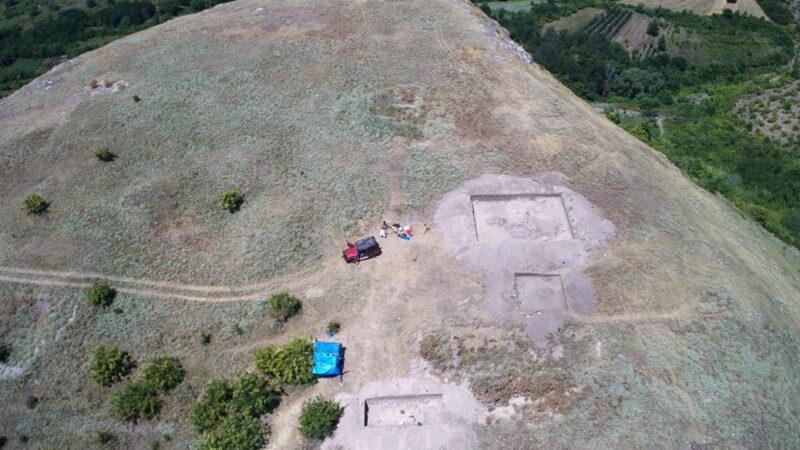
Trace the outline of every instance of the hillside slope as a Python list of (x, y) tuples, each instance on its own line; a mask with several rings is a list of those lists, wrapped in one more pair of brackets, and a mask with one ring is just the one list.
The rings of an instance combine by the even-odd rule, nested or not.
[[(605, 119), (522, 53), (480, 10), (461, 0), (263, 1), (241, 0), (144, 30), (63, 64), (0, 102), (0, 292), (5, 307), (0, 333), (15, 346), (0, 391), (4, 436), (28, 435), (33, 443), (91, 445), (87, 433), (111, 428), (135, 449), (169, 431), (169, 446), (181, 447), (193, 439), (187, 407), (208, 379), (242, 371), (256, 346), (299, 336), (320, 335), (329, 318), (341, 319), (347, 352), (345, 383), (324, 381), (289, 395), (271, 420), (273, 448), (300, 446), (294, 423), (302, 400), (318, 393), (343, 399), (402, 394), (399, 383), (368, 384), (397, 377), (441, 377), (445, 383), (469, 380), (474, 395), (489, 409), (516, 402), (474, 425), (456, 442), (480, 448), (655, 447), (685, 447), (696, 444), (752, 448), (800, 446), (794, 418), (800, 415), (800, 256), (717, 197), (695, 186), (662, 156)], [(594, 311), (568, 315), (542, 348), (527, 340), (520, 318), (496, 316), (484, 300), (486, 280), (447, 245), (449, 229), (434, 223), (437, 204), (446, 194), (487, 173), (538, 180), (551, 196), (566, 189), (616, 230), (574, 254), (554, 255), (563, 267), (547, 269), (559, 277), (573, 270), (588, 280)], [(130, 426), (110, 417), (106, 390), (86, 385), (85, 353), (95, 344), (124, 343), (139, 357), (170, 352), (187, 361), (187, 381), (161, 420)], [(381, 219), (433, 224), (433, 230), (410, 241), (383, 239), (383, 257), (346, 267), (339, 255), (345, 240), (376, 233)], [(291, 289), (305, 300), (302, 317), (281, 328), (267, 325), (261, 300), (277, 289)], [(119, 284), (121, 314), (91, 312), (78, 289), (97, 277)], [(429, 367), (415, 353), (420, 341), (433, 332), (445, 332), (465, 351)], [(336, 436), (338, 443), (353, 448), (404, 444), (403, 434), (373, 436), (370, 429)], [(235, 187), (245, 193), (242, 209), (233, 215), (216, 207), (217, 194)], [(44, 215), (28, 215), (19, 208), (23, 196), (40, 192), (51, 205)], [(106, 164), (93, 157), (99, 147), (110, 147), (118, 159)], [(211, 347), (201, 347), (194, 336), (207, 329), (215, 329)], [(31, 392), (47, 400), (31, 412), (23, 404)], [(529, 185), (511, 178), (501, 194), (513, 197), (515, 186)], [(119, 83), (117, 89), (94, 86), (93, 79)]]
[(712, 1), (700, 0), (627, 0), (622, 2), (632, 5), (642, 4), (648, 7), (656, 8), (660, 7), (677, 11), (682, 11), (687, 10), (695, 13), (701, 15), (722, 14), (725, 9), (759, 17), (768, 18), (756, 0), (740, 0), (732, 3), (725, 0), (716, 0)]

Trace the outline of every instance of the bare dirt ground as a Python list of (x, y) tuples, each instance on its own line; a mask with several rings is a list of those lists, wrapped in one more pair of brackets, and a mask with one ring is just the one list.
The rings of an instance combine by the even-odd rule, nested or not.
[[(348, 417), (330, 444), (357, 449), (376, 441), (401, 448), (431, 437), (462, 436), (458, 448), (593, 448), (702, 446), (768, 448), (800, 446), (792, 418), (799, 416), (800, 256), (718, 198), (697, 188), (663, 157), (605, 119), (534, 63), (474, 6), (459, 0), (381, 2), (240, 0), (167, 22), (79, 57), (0, 101), (0, 336), (13, 347), (9, 363), (0, 367), (11, 379), (0, 381), (0, 433), (16, 445), (24, 434), (32, 448), (93, 448), (97, 431), (112, 431), (126, 448), (186, 448), (197, 437), (187, 419), (191, 403), (207, 380), (252, 369), (251, 356), (259, 346), (301, 336), (322, 337), (329, 319), (343, 323), (338, 339), (347, 347), (344, 378), (290, 390), (270, 421), (270, 449), (314, 447), (300, 438), (296, 428), (301, 402), (320, 393), (356, 406), (368, 398), (442, 393), (441, 414), (431, 418), (451, 431), (433, 433), (424, 426), (357, 427)], [(167, 399), (160, 419), (132, 424), (112, 418), (107, 389), (87, 382), (86, 357), (93, 346), (118, 343), (138, 360), (167, 353), (184, 360), (188, 379)], [(558, 236), (476, 244), (470, 196), (461, 194), (476, 180), (489, 180), (478, 195), (562, 194), (575, 240), (564, 239), (564, 218), (540, 219), (556, 210), (551, 200), (485, 209), (486, 228), (499, 237)], [(410, 241), (382, 239), (383, 256), (352, 267), (339, 258), (344, 241), (376, 233), (381, 220), (434, 224), (433, 230)], [(283, 288), (302, 298), (304, 312), (281, 327), (269, 318), (265, 298)], [(80, 289), (95, 278), (121, 288), (112, 308), (101, 312), (88, 307)], [(41, 192), (51, 204), (46, 214), (32, 217), (20, 210), (20, 200), (29, 192)], [(217, 193), (239, 187), (246, 201), (235, 215), (217, 208)], [(459, 198), (459, 226), (442, 225), (438, 212), (452, 198)], [(486, 413), (447, 416), (449, 391), (461, 406), (479, 403)], [(91, 79), (126, 81), (125, 89), (92, 93)], [(93, 151), (107, 145), (120, 157), (108, 165), (95, 160)], [(561, 278), (564, 313), (551, 313), (557, 307), (555, 274)], [(34, 410), (25, 405), (29, 394), (42, 399)], [(202, 332), (212, 334), (208, 346), (197, 338)]]
[(634, 12), (628, 20), (614, 36), (614, 40), (620, 43), (629, 52), (634, 50), (642, 51), (646, 46), (654, 40), (654, 37), (646, 33), (649, 23), (654, 19), (644, 14)]
[(736, 12), (744, 13), (759, 17), (767, 18), (763, 11), (756, 0), (739, 0), (734, 3), (730, 3), (726, 0), (623, 0), (623, 3), (634, 5), (641, 4), (650, 7), (661, 7), (677, 11), (688, 10), (701, 15), (722, 14), (724, 9), (729, 9)]
[(570, 15), (549, 23), (544, 26), (544, 29), (552, 28), (558, 30), (564, 30), (574, 32), (587, 26), (594, 18), (603, 13), (604, 9), (591, 7), (581, 9)]

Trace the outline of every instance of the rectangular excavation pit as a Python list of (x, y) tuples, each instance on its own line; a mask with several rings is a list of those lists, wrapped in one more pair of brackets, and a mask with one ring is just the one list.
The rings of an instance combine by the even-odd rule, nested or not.
[(557, 274), (515, 273), (515, 291), (517, 302), (518, 311), (520, 314), (527, 315), (542, 311), (563, 311), (567, 309), (567, 304), (565, 292), (561, 276)]
[(573, 239), (574, 235), (561, 194), (512, 194), (510, 195), (477, 195), (471, 196), (471, 200), (476, 231), (476, 237), (479, 242), (504, 242), (518, 240), (547, 241), (566, 240)]
[(391, 396), (366, 399), (364, 406), (364, 427), (370, 427), (424, 426), (440, 423), (442, 418), (443, 411), (443, 394), (423, 394), (419, 395)]

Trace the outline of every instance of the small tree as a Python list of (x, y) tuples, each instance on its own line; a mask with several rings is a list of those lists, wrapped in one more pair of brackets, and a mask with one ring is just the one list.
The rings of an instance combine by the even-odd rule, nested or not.
[(658, 36), (659, 32), (659, 22), (655, 20), (649, 22), (646, 32), (650, 35), (656, 37), (654, 36)]
[(239, 190), (234, 190), (232, 191), (224, 192), (219, 195), (219, 201), (220, 205), (223, 209), (227, 210), (231, 213), (238, 211), (243, 203), (244, 199), (242, 195)]
[(283, 291), (272, 295), (269, 302), (269, 307), (270, 315), (279, 321), (284, 322), (301, 310), (302, 304), (300, 300), (295, 297), (288, 294), (288, 292)]
[(254, 356), (254, 362), (257, 368), (266, 375), (278, 379), (281, 383), (292, 384), (306, 384), (315, 381), (312, 373), (313, 359), (313, 345), (307, 340), (298, 337), (281, 347), (270, 345), (257, 350)]
[(182, 382), (185, 376), (185, 372), (180, 361), (175, 358), (166, 356), (149, 359), (138, 375), (139, 380), (157, 392), (164, 393), (172, 389)]
[(253, 417), (259, 417), (274, 410), (279, 405), (281, 398), (281, 391), (267, 380), (256, 374), (242, 374), (234, 380), (232, 390), (231, 409), (246, 415)]
[(299, 429), (301, 434), (306, 437), (312, 439), (324, 439), (332, 434), (335, 430), (341, 415), (341, 411), (339, 403), (331, 400), (327, 400), (321, 396), (319, 396), (311, 400), (306, 401), (302, 407), (299, 419)]
[(85, 294), (87, 300), (91, 305), (99, 307), (107, 307), (111, 305), (116, 295), (116, 291), (107, 284), (99, 282), (94, 282), (90, 287), (86, 289)]
[(116, 159), (116, 155), (109, 150), (111, 149), (104, 147), (99, 149), (95, 152), (95, 156), (102, 162), (110, 162)]
[(114, 408), (114, 413), (119, 417), (125, 420), (152, 419), (156, 417), (160, 411), (162, 403), (156, 391), (140, 381), (124, 383), (121, 388), (111, 393), (111, 403)]
[(205, 432), (214, 429), (222, 419), (227, 415), (229, 406), (232, 396), (232, 390), (228, 382), (223, 379), (217, 379), (211, 381), (205, 386), (201, 395), (192, 406), (191, 420), (198, 432)]
[(49, 206), (49, 203), (45, 201), (41, 194), (34, 193), (28, 195), (23, 198), (22, 205), (23, 209), (30, 214), (40, 214), (46, 211)]
[(255, 450), (263, 447), (265, 443), (265, 429), (257, 419), (247, 415), (241, 414), (232, 414), (224, 419), (219, 426), (214, 432), (205, 432), (195, 444), (194, 448), (197, 450)]
[(121, 351), (115, 346), (109, 347), (100, 346), (93, 349), (89, 367), (89, 376), (96, 382), (105, 386), (109, 386), (121, 380), (130, 373), (133, 367), (133, 363), (129, 354)]

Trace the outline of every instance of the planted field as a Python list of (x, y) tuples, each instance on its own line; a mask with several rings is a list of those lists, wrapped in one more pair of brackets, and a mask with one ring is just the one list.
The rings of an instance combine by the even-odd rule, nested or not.
[(604, 13), (604, 9), (591, 7), (582, 9), (570, 15), (549, 23), (543, 27), (545, 30), (551, 28), (557, 30), (561, 30), (573, 32), (583, 28), (590, 24), (594, 19)]
[(700, 15), (721, 14), (725, 8), (754, 16), (767, 18), (756, 0), (738, 0), (734, 3), (730, 3), (726, 0), (622, 0), (623, 3), (635, 6), (641, 4), (647, 7), (654, 8), (659, 7), (676, 11), (690, 11)]
[(762, 134), (784, 145), (797, 141), (800, 134), (800, 82), (796, 81), (784, 86), (766, 90), (756, 95), (745, 96), (737, 102), (735, 111), (741, 119), (750, 125), (752, 130)]
[(654, 40), (653, 36), (647, 33), (648, 26), (654, 19), (644, 14), (634, 12), (614, 36), (614, 40), (624, 46), (629, 52), (635, 50), (642, 52)]
[(620, 29), (624, 26), (633, 13), (632, 11), (625, 9), (611, 9), (592, 20), (586, 28), (586, 32), (593, 35), (608, 37), (615, 36)]

